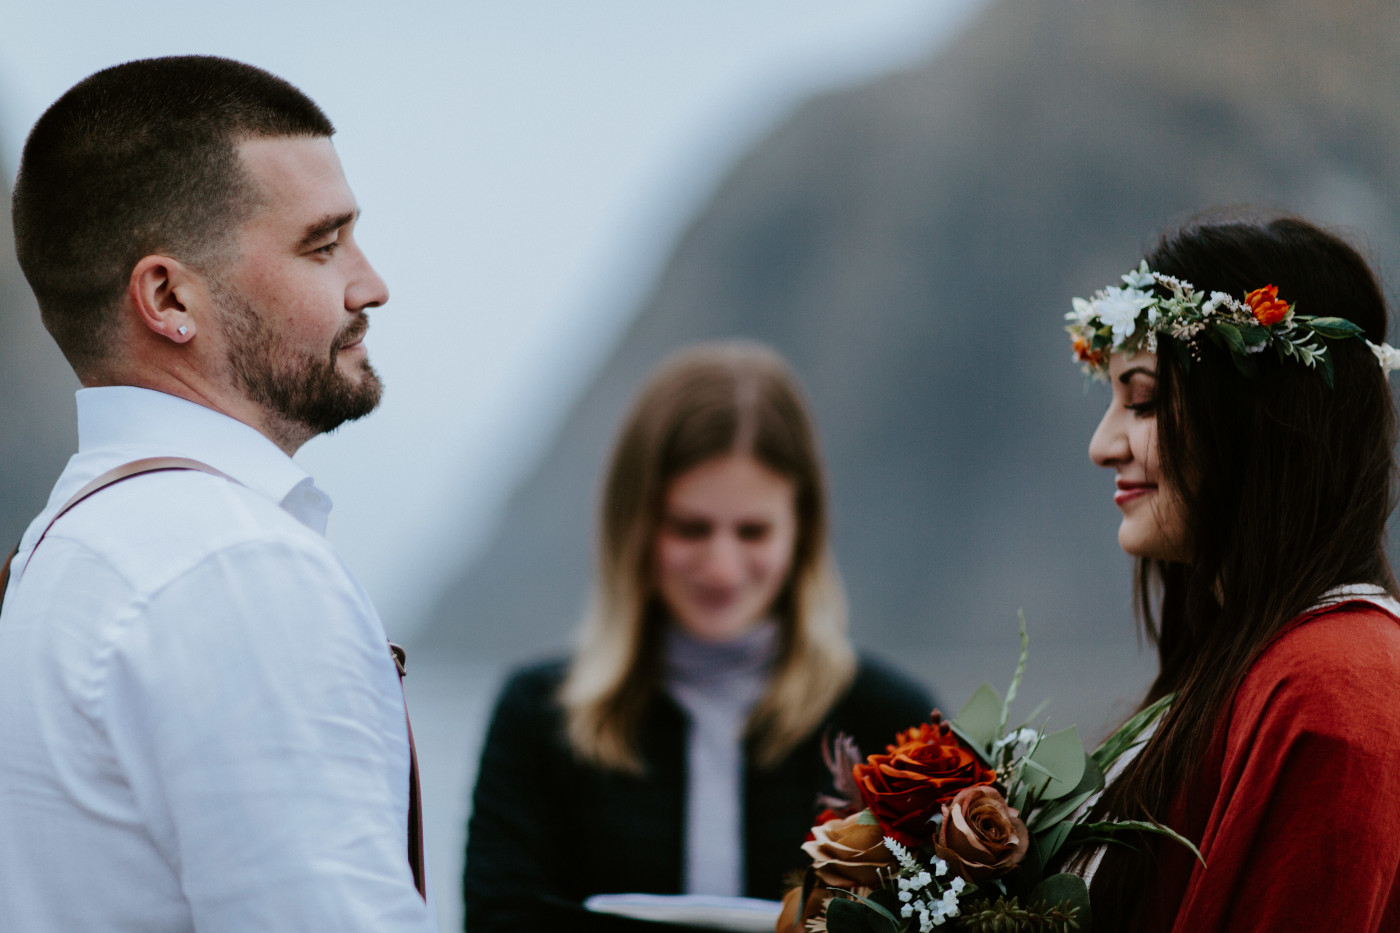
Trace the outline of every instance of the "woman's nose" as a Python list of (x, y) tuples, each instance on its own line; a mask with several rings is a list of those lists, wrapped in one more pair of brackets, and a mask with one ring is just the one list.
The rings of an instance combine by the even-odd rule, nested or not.
[(1112, 467), (1130, 458), (1131, 454), (1126, 432), (1121, 423), (1120, 412), (1116, 411), (1114, 405), (1110, 405), (1098, 425), (1089, 443), (1089, 455), (1092, 462), (1102, 467)]
[(732, 535), (716, 534), (712, 538), (706, 551), (702, 571), (704, 582), (714, 585), (735, 585), (741, 581), (743, 573), (743, 558), (741, 545)]

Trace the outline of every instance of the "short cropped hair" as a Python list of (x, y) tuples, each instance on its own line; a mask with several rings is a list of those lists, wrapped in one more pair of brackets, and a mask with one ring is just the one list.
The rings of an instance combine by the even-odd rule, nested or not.
[(145, 255), (166, 254), (205, 272), (230, 255), (236, 230), (256, 205), (257, 191), (238, 158), (237, 145), (250, 138), (332, 136), (335, 128), (317, 105), (291, 84), (257, 67), (210, 56), (180, 56), (133, 61), (94, 73), (61, 96), (35, 124), (24, 147), (12, 200), (17, 257), (38, 301), (45, 326), (79, 376), (106, 360), (117, 321), (116, 313), (134, 265)]

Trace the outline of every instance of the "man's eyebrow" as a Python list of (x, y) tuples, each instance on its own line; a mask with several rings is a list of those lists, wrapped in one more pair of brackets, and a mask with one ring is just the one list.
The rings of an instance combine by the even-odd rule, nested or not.
[(308, 248), (338, 229), (356, 220), (359, 214), (358, 209), (339, 214), (327, 216), (307, 227), (298, 244), (298, 249)]

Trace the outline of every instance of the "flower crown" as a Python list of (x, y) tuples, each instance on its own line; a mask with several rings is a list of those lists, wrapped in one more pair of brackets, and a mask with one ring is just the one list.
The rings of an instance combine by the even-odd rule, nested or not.
[[(1089, 300), (1073, 298), (1073, 311), (1066, 315), (1075, 357), (1089, 376), (1106, 380), (1110, 353), (1144, 350), (1156, 353), (1159, 335), (1171, 337), (1190, 352), (1190, 358), (1199, 360), (1204, 339), (1229, 351), (1238, 370), (1251, 377), (1258, 371), (1254, 356), (1272, 347), (1281, 361), (1295, 359), (1310, 368), (1319, 368), (1329, 387), (1333, 381), (1332, 359), (1325, 341), (1363, 336), (1363, 329), (1344, 318), (1297, 315), (1294, 306), (1278, 298), (1276, 287), (1271, 284), (1245, 294), (1243, 301), (1218, 290), (1206, 296), (1188, 282), (1150, 270), (1144, 259), (1136, 270), (1121, 276), (1124, 286), (1103, 288)], [(1400, 368), (1400, 352), (1384, 343), (1378, 345), (1366, 340), (1385, 373)], [(1166, 298), (1157, 293), (1158, 287), (1171, 292)]]

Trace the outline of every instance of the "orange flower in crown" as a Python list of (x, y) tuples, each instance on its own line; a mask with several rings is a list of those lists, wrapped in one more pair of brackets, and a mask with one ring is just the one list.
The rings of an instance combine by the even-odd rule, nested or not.
[(1076, 335), (1073, 340), (1072, 348), (1077, 360), (1091, 368), (1098, 368), (1104, 366), (1106, 359), (1106, 354), (1104, 350), (1096, 350), (1092, 349), (1089, 341), (1082, 336)]
[(1267, 326), (1275, 324), (1281, 321), (1288, 315), (1290, 308), (1287, 302), (1278, 299), (1276, 286), (1270, 284), (1247, 293), (1245, 301), (1256, 320), (1261, 324)]

